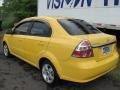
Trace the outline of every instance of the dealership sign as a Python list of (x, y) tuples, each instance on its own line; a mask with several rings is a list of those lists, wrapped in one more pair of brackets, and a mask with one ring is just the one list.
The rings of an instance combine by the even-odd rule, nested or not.
[(108, 7), (113, 7), (120, 6), (120, 4), (119, 0), (47, 0), (47, 9), (55, 9), (66, 8), (70, 9), (68, 8), (78, 8), (93, 7), (97, 8)]

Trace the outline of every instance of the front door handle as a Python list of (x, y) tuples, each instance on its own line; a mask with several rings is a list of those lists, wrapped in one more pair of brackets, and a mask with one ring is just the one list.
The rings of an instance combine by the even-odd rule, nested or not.
[(43, 46), (45, 43), (42, 41), (41, 41), (37, 44)]

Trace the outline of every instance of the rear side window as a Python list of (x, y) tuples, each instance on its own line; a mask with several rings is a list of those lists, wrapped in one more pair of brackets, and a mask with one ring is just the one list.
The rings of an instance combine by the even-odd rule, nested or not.
[(31, 22), (26, 22), (24, 23), (23, 23), (16, 27), (14, 32), (15, 34), (19, 34), (23, 35), (28, 34), (28, 29), (31, 24)]
[(51, 29), (49, 25), (43, 22), (34, 22), (33, 26), (31, 30), (31, 35), (39, 36), (46, 37), (50, 37), (51, 35)]
[(100, 31), (91, 25), (86, 22), (82, 20), (76, 19), (59, 19), (58, 21), (63, 28), (71, 35), (79, 35), (90, 34), (101, 33), (101, 31)]

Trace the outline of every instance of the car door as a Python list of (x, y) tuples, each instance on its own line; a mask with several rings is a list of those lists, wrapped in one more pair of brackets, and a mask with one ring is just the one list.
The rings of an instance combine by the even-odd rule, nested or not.
[(23, 48), (25, 52), (24, 53), (25, 59), (30, 60), (27, 62), (31, 62), (32, 64), (36, 64), (35, 63), (38, 58), (38, 57), (42, 56), (43, 52), (44, 54), (47, 49), (47, 47), (49, 43), (52, 31), (51, 30), (50, 26), (47, 22), (41, 21), (35, 21), (34, 20), (33, 25), (29, 33), (31, 35), (26, 37), (27, 39), (28, 40), (24, 41), (24, 45), (25, 44)]
[(28, 29), (31, 27), (32, 23), (33, 22), (25, 22), (23, 23), (22, 23), (18, 25), (14, 28), (13, 33), (10, 37), (9, 40), (11, 42), (9, 42), (11, 49), (12, 53), (18, 56), (23, 57), (24, 55), (24, 48), (23, 50), (24, 43), (25, 39), (26, 41), (26, 37), (28, 34)]

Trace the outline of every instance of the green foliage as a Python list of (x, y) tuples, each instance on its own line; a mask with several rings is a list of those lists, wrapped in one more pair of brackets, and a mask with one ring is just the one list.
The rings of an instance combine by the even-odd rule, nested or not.
[(12, 28), (14, 23), (15, 23), (16, 19), (16, 18), (11, 15), (9, 17), (5, 18), (2, 24), (2, 26), (5, 30), (6, 29)]
[(3, 27), (6, 28), (11, 28), (14, 24), (15, 23), (19, 21), (24, 18), (34, 16), (38, 15), (37, 14), (37, 0), (4, 0), (4, 2), (2, 8), (3, 12), (4, 12)]

